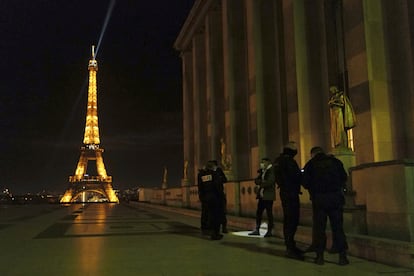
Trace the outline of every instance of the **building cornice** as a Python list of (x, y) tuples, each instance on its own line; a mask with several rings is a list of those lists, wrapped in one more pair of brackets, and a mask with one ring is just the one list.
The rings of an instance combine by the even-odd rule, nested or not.
[(196, 0), (186, 20), (183, 25), (177, 38), (174, 43), (173, 47), (178, 51), (184, 51), (191, 47), (191, 42), (192, 38), (197, 31), (203, 28), (205, 20), (206, 15), (212, 5), (216, 0)]

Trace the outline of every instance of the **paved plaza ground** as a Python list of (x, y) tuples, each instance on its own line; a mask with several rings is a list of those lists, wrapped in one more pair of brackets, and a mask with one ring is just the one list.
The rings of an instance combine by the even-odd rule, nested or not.
[(56, 205), (0, 205), (1, 275), (80, 275), (84, 276), (107, 275), (236, 275), (363, 275), (414, 275), (414, 271), (409, 269), (389, 266), (368, 261), (350, 256), (350, 266), (337, 266), (337, 255), (326, 254), (326, 263), (322, 266), (313, 264), (314, 254), (307, 254), (304, 262), (285, 258), (283, 240), (275, 237), (267, 238), (254, 238), (243, 235), (250, 229), (234, 229), (221, 240), (213, 241), (201, 235), (198, 226), (200, 221), (197, 217), (169, 212), (167, 207), (163, 210), (139, 203), (137, 204), (80, 204), (64, 206)]

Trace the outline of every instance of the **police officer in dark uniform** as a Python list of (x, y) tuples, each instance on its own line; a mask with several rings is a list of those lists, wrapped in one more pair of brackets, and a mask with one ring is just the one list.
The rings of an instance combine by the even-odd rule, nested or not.
[(224, 183), (228, 182), (227, 181), (227, 178), (224, 173), (222, 169), (218, 166), (218, 164), (217, 160), (211, 160), (207, 162), (214, 172), (214, 176), (213, 179), (218, 182), (217, 183), (220, 189), (220, 196), (219, 194), (221, 204), (220, 208), (223, 212), (220, 221), (221, 223), (222, 233), (228, 233), (227, 227), (226, 208), (227, 201), (226, 200), (226, 196), (224, 190)]
[(296, 243), (294, 237), (299, 223), (300, 211), (300, 202), (299, 198), (302, 175), (301, 171), (294, 157), (297, 153), (296, 143), (290, 142), (284, 146), (283, 151), (274, 161), (273, 166), (275, 172), (276, 180), (279, 189), (283, 212), (283, 230), (286, 248), (285, 256), (291, 258), (303, 260), (303, 251), (302, 251), (296, 247)]
[(217, 175), (214, 171), (211, 163), (208, 163), (205, 169), (199, 171), (198, 177), (198, 181), (199, 195), (202, 200), (206, 205), (207, 209), (208, 224), (208, 228), (210, 231), (210, 236), (212, 240), (217, 240), (222, 239), (223, 235), (220, 234), (220, 226), (223, 212), (222, 207), (222, 192)]
[(316, 252), (316, 256), (315, 263), (320, 265), (324, 264), (324, 260), (323, 253), (326, 247), (326, 235), (325, 231), (328, 217), (330, 222), (332, 234), (332, 238), (335, 249), (339, 254), (339, 265), (345, 265), (349, 264), (346, 254), (348, 247), (345, 234), (343, 228), (343, 206), (345, 202), (343, 191), (344, 192), (347, 178), (347, 174), (343, 166), (342, 162), (333, 156), (325, 154), (321, 147), (315, 147), (310, 150), (312, 158), (306, 164), (304, 168), (304, 178), (303, 185), (309, 192), (311, 197), (313, 210), (313, 237), (312, 246)]
[(206, 167), (203, 167), (203, 168), (199, 170), (197, 178), (198, 178), (198, 194), (201, 205), (201, 210), (200, 223), (201, 233), (204, 235), (210, 235), (209, 223), (209, 219), (208, 214), (209, 213), (206, 198), (205, 189), (203, 189), (203, 182), (201, 178), (206, 172)]

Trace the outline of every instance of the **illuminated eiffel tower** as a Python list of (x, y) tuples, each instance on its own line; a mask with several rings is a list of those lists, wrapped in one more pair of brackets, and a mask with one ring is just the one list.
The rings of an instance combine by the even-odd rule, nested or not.
[(91, 193), (99, 194), (110, 202), (119, 202), (119, 201), (112, 187), (112, 176), (108, 176), (104, 164), (102, 154), (105, 150), (100, 147), (100, 143), (98, 123), (97, 100), (97, 91), (96, 76), (98, 69), (97, 63), (95, 56), (94, 46), (92, 46), (92, 57), (88, 65), (89, 76), (88, 97), (86, 121), (83, 145), (80, 150), (81, 152), (79, 161), (74, 175), (69, 177), (70, 185), (61, 199), (60, 203), (83, 202), (87, 201), (86, 196)]

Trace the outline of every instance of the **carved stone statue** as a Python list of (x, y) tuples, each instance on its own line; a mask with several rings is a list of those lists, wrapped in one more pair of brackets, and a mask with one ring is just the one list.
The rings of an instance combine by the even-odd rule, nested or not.
[(186, 179), (184, 180), (188, 179), (188, 164), (189, 164), (188, 160), (185, 160), (184, 162), (183, 175), (183, 179)]
[(231, 171), (232, 169), (232, 161), (231, 154), (227, 154), (225, 160), (225, 164), (223, 165), (223, 169), (226, 171)]
[(226, 154), (226, 145), (223, 138), (220, 139), (221, 146), (220, 150), (221, 156), (221, 163), (224, 171), (225, 170), (231, 170), (232, 165), (231, 156), (230, 154)]
[(220, 150), (221, 156), (221, 162), (224, 167), (226, 152), (226, 145), (223, 138), (220, 139), (221, 146)]
[(166, 166), (164, 166), (163, 169), (163, 178), (162, 183), (167, 183), (168, 171)]
[(347, 130), (355, 127), (356, 123), (356, 117), (350, 101), (346, 95), (335, 86), (331, 86), (330, 89), (331, 95), (328, 104), (330, 108), (330, 112), (331, 128), (330, 126), (332, 148), (348, 148)]

